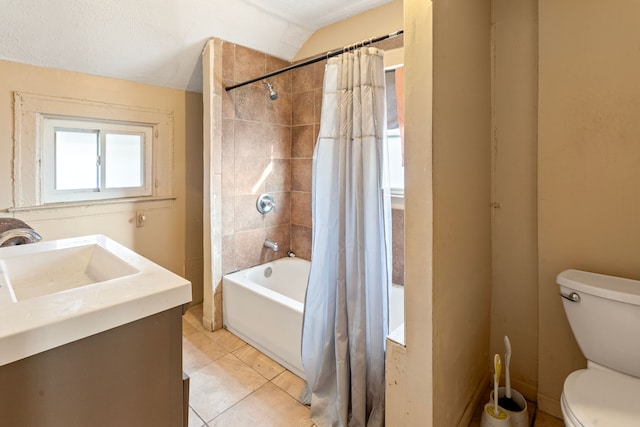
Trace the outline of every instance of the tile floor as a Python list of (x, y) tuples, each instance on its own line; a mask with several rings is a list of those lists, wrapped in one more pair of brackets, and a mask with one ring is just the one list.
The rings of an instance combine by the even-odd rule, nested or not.
[[(183, 317), (183, 369), (190, 377), (190, 396), (189, 427), (221, 426), (226, 427), (244, 427), (248, 426), (263, 427), (275, 426), (310, 427), (315, 426), (309, 417), (309, 408), (300, 402), (299, 397), (304, 387), (304, 381), (274, 361), (226, 330), (211, 332), (201, 326), (202, 306), (198, 305), (191, 308)], [(538, 410), (533, 427), (564, 427), (563, 421)], [(478, 409), (469, 427), (479, 426), (482, 409)], [(530, 418), (534, 418), (535, 406), (530, 401)]]
[(192, 307), (183, 317), (183, 370), (190, 376), (190, 396), (189, 427), (218, 426), (230, 427), (263, 426), (294, 426), (304, 427), (315, 426), (309, 417), (309, 408), (298, 401), (304, 387), (304, 381), (277, 363), (226, 330), (211, 332), (201, 326), (202, 305)]

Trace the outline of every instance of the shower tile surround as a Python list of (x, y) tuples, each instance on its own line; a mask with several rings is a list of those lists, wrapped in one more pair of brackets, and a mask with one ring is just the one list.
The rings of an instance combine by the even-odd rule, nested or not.
[[(222, 273), (224, 274), (285, 256), (290, 247), (291, 197), (291, 74), (287, 73), (268, 79), (278, 93), (278, 101), (271, 101), (261, 81), (229, 92), (223, 91), (222, 106), (222, 178), (221, 202), (222, 228)], [(254, 50), (230, 43), (222, 42), (222, 85), (226, 86), (252, 78), (289, 65), (289, 63)], [(267, 215), (260, 214), (255, 206), (258, 195), (265, 192), (272, 194), (277, 208)], [(264, 248), (263, 243), (267, 238), (279, 243), (282, 249), (277, 252)]]
[[(219, 205), (222, 225), (220, 235), (212, 237), (221, 241), (220, 259), (222, 275), (286, 256), (289, 248), (299, 257), (311, 260), (311, 209), (312, 157), (319, 130), (325, 60), (268, 79), (278, 94), (277, 101), (271, 101), (261, 81), (226, 92), (222, 89), (222, 95), (220, 123), (212, 127), (221, 139), (221, 191)], [(215, 53), (216, 60), (221, 59), (221, 82), (224, 87), (288, 66), (288, 62), (242, 46), (222, 41)], [(277, 210), (267, 215), (261, 215), (255, 208), (256, 197), (263, 192), (273, 194)], [(402, 37), (376, 44), (383, 49), (393, 49), (403, 45)], [(277, 253), (263, 247), (263, 241), (268, 238), (279, 243), (281, 249)], [(215, 293), (214, 306), (221, 307), (221, 287), (217, 284)], [(214, 329), (222, 327), (221, 311), (216, 309)], [(393, 282), (398, 283), (398, 277), (395, 273)], [(402, 255), (393, 253), (399, 259)]]
[[(267, 79), (278, 93), (277, 101), (271, 101), (261, 81), (223, 93), (222, 104), (222, 272), (225, 274), (285, 256), (290, 249), (305, 260), (311, 258), (311, 160), (319, 123), (324, 63), (319, 63)], [(222, 84), (228, 86), (287, 66), (291, 63), (239, 45), (222, 42)], [(264, 191), (274, 195), (276, 211), (266, 215), (259, 214), (255, 208), (256, 197)], [(282, 249), (276, 253), (263, 247), (263, 241), (268, 238), (279, 243)]]

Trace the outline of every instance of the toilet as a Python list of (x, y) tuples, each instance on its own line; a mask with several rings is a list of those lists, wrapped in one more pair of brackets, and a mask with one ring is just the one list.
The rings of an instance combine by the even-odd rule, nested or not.
[(566, 378), (561, 399), (561, 406), (565, 424), (569, 427), (581, 427), (600, 426), (615, 427), (640, 426), (640, 281), (575, 270), (565, 270), (557, 276), (564, 309), (575, 337), (587, 361), (587, 368), (573, 372)]

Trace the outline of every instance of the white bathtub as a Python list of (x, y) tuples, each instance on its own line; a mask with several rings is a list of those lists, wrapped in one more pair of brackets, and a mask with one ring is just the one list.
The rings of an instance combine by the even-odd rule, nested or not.
[[(227, 329), (302, 378), (304, 378), (301, 356), (301, 339), (303, 306), (310, 266), (310, 262), (297, 258), (284, 258), (223, 276), (223, 321)], [(390, 320), (389, 331), (392, 331), (404, 322), (404, 302), (403, 287), (394, 285), (390, 297)]]

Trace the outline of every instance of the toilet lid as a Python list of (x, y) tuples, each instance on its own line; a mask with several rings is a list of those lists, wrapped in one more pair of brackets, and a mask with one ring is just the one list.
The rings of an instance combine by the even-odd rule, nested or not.
[(618, 427), (640, 425), (640, 378), (636, 378), (611, 371), (595, 368), (591, 368), (572, 372), (565, 381), (563, 392), (566, 403), (566, 409), (570, 411), (572, 416), (583, 426), (599, 426)]

